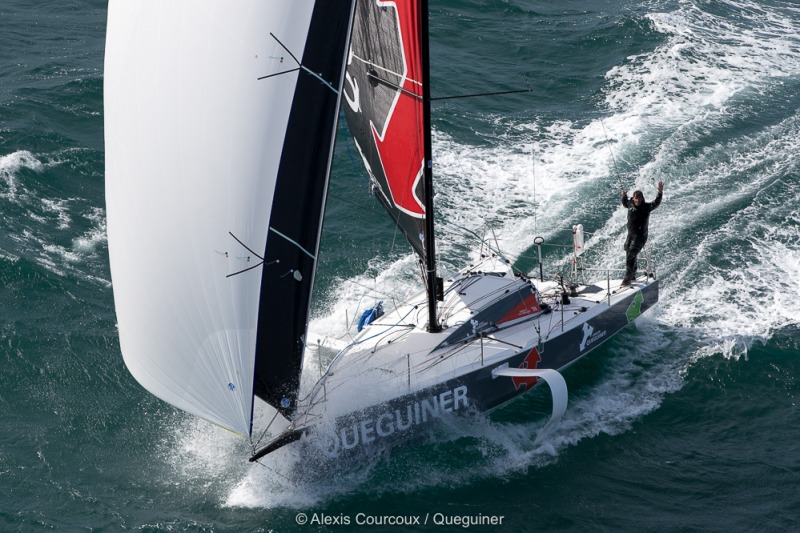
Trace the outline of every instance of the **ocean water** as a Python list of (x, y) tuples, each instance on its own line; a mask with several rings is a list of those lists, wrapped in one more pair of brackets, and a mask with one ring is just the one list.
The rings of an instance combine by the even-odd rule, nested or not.
[[(534, 270), (534, 237), (544, 236), (547, 271), (566, 268), (567, 229), (579, 222), (592, 234), (586, 258), (599, 268), (622, 266), (625, 214), (618, 201), (619, 188), (641, 189), (650, 200), (660, 179), (665, 183), (664, 202), (651, 216), (650, 243), (661, 281), (661, 303), (638, 322), (565, 372), (571, 399), (566, 416), (537, 442), (549, 408), (546, 392), (531, 394), (486, 417), (453, 422), (420, 441), (388, 449), (359, 468), (316, 481), (294, 481), (284, 469), (300, 459), (284, 448), (257, 466), (246, 463), (247, 444), (221, 430), (177, 411), (146, 393), (126, 371), (119, 351), (105, 233), (102, 87), (106, 2), (89, 0), (1, 1), (0, 13), (0, 531), (415, 531), (510, 530), (794, 531), (800, 527), (800, 382), (800, 162), (800, 6), (790, 1), (573, 0), (561, 2), (514, 0), (431, 1), (433, 95), (440, 96), (522, 89), (530, 92), (503, 96), (440, 101), (433, 104), (438, 244), (443, 271), (455, 271), (474, 254), (474, 234), (491, 235), (521, 269)], [(368, 193), (366, 177), (343, 125), (338, 139), (311, 329), (336, 337), (347, 335), (347, 321), (377, 297), (406, 294), (415, 283), (416, 267), (405, 244)], [(465, 527), (453, 522), (459, 517), (502, 520), (502, 524)], [(421, 524), (386, 524), (385, 515)]]

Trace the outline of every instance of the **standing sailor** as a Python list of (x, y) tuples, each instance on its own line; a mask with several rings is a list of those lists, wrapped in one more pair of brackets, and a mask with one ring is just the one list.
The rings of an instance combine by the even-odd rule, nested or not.
[(648, 228), (650, 212), (661, 204), (663, 190), (663, 181), (658, 181), (658, 193), (654, 201), (650, 203), (645, 201), (643, 194), (639, 189), (633, 193), (632, 201), (628, 199), (626, 190), (621, 190), (622, 205), (628, 209), (627, 222), (627, 236), (624, 247), (626, 254), (626, 271), (621, 286), (628, 286), (635, 280), (637, 261), (637, 256), (646, 243), (648, 235)]

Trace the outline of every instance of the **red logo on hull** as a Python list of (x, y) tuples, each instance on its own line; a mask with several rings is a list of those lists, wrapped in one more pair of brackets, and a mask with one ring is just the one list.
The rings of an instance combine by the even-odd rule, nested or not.
[[(518, 367), (521, 369), (536, 369), (541, 359), (540, 355), (537, 348), (533, 348), (524, 359), (522, 364)], [(526, 378), (518, 377), (512, 377), (512, 381), (518, 391), (523, 385), (528, 389), (532, 387), (537, 383), (538, 379), (537, 377), (530, 377)]]

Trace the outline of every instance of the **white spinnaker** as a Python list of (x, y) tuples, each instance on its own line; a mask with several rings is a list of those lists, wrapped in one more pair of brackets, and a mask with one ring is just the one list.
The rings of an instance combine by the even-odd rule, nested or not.
[(149, 392), (181, 409), (243, 435), (249, 435), (252, 414), (254, 358), (261, 268), (227, 278), (227, 275), (258, 264), (258, 259), (232, 237), (229, 231), (259, 255), (263, 253), (279, 160), (298, 74), (294, 72), (258, 81), (260, 77), (297, 67), (270, 32), (298, 57), (302, 56), (314, 2), (310, 0), (210, 0), (158, 1), (111, 0), (109, 4), (105, 67), (106, 202), (110, 262), (122, 353), (129, 371)]

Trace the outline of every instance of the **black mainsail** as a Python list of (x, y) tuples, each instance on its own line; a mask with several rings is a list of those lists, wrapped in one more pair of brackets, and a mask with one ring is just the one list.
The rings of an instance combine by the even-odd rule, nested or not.
[(349, 128), (371, 178), (374, 192), (420, 258), (424, 267), (430, 309), (429, 330), (438, 329), (436, 314), (436, 280), (433, 215), (432, 165), (431, 161), (427, 2), (414, 0), (387, 2), (376, 0), (359, 1), (356, 9), (347, 68), (343, 107)]

